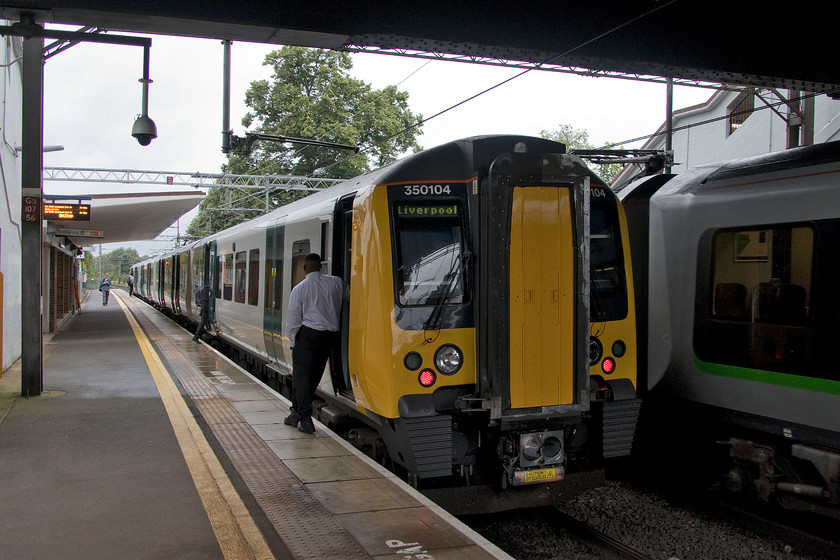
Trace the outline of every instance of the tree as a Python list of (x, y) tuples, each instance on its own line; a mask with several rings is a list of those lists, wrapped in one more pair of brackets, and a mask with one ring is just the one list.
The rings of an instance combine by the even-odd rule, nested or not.
[(145, 257), (140, 257), (135, 249), (129, 247), (128, 249), (120, 247), (99, 256), (92, 256), (92, 252), (85, 252), (85, 258), (88, 281), (88, 286), (98, 286), (100, 280), (106, 272), (114, 283), (124, 283), (128, 275), (131, 266), (145, 259)]
[[(586, 130), (576, 129), (567, 124), (561, 124), (558, 130), (554, 131), (542, 130), (540, 134), (541, 137), (563, 143), (567, 146), (567, 150), (576, 149), (593, 149), (596, 147), (589, 142), (589, 135)], [(608, 185), (616, 178), (623, 168), (621, 164), (614, 164), (592, 165), (587, 163)], [(614, 149), (621, 149), (623, 148), (615, 145)]]
[[(272, 174), (343, 178), (351, 178), (395, 160), (401, 153), (421, 149), (416, 139), (421, 127), (412, 127), (423, 118), (410, 112), (408, 105), (408, 94), (391, 85), (379, 91), (349, 75), (353, 62), (347, 53), (297, 47), (285, 47), (267, 54), (264, 65), (273, 67), (272, 79), (253, 81), (246, 94), (246, 105), (250, 108), (241, 122), (251, 132), (315, 140), (362, 147), (360, 154), (330, 148), (259, 140), (249, 153), (230, 154), (224, 171), (236, 174)], [(225, 194), (214, 188), (199, 206), (199, 213), (186, 230), (189, 235), (202, 236), (256, 216), (256, 212), (217, 212), (209, 209), (224, 206)], [(254, 208), (266, 205), (259, 188), (232, 191), (230, 199), (231, 207)], [(306, 194), (300, 191), (271, 192), (269, 203), (270, 210)]]

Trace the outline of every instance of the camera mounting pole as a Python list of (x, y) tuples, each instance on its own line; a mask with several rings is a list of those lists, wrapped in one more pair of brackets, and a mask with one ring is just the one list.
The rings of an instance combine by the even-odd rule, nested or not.
[[(8, 26), (0, 26), (0, 34), (23, 37), (22, 80), (22, 139), (21, 162), (22, 207), (21, 226), (21, 276), (26, 279), (21, 285), (21, 395), (27, 397), (40, 395), (43, 389), (42, 281), (42, 252), (43, 142), (43, 92), (44, 38), (73, 42), (89, 42), (141, 46), (145, 48), (144, 78), (148, 80), (148, 54), (151, 43), (150, 38), (52, 30), (46, 31), (36, 20), (37, 14), (21, 9), (20, 21)], [(150, 123), (146, 112), (148, 81), (144, 85), (144, 114)]]

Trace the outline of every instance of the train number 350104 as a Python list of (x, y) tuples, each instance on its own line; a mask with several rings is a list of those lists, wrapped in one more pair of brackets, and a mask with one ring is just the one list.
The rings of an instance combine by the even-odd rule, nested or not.
[(407, 196), (434, 195), (447, 195), (452, 193), (449, 185), (443, 185), (439, 184), (429, 185), (423, 184), (425, 185), (406, 185), (404, 188), (404, 194)]

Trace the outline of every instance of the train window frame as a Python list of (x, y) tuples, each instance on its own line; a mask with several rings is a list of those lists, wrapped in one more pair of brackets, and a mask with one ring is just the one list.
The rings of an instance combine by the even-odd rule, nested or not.
[(311, 242), (308, 238), (294, 241), (292, 244), (292, 249), (291, 253), (292, 257), (290, 262), (291, 268), (290, 275), (292, 288), (302, 281), (305, 278), (306, 274), (303, 268), (305, 256), (311, 252)]
[(260, 266), (260, 249), (251, 249), (248, 253), (248, 289), (247, 300), (249, 305), (257, 306), (259, 302), (259, 282), (260, 278), (259, 274)]
[(234, 302), (244, 304), (246, 300), (247, 276), (247, 251), (237, 251), (234, 256), (234, 289), (233, 293), (234, 297)]
[[(432, 307), (440, 304), (438, 300), (430, 299), (431, 292), (427, 292), (425, 301), (409, 301), (405, 296), (404, 287), (404, 277), (402, 273), (405, 247), (401, 235), (402, 231), (402, 224), (417, 223), (418, 217), (401, 217), (397, 207), (408, 205), (420, 208), (455, 206), (457, 210), (455, 215), (424, 218), (423, 229), (429, 230), (429, 225), (440, 224), (458, 230), (459, 234), (457, 241), (459, 280), (448, 290), (447, 299), (441, 304), (459, 306), (469, 304), (471, 299), (471, 292), (465, 266), (464, 257), (467, 250), (467, 225), (465, 213), (465, 206), (460, 199), (436, 199), (432, 200), (412, 201), (399, 200), (392, 202), (392, 219), (393, 241), (396, 257), (394, 265), (394, 290), (395, 304), (402, 308), (413, 308)], [(453, 297), (452, 293), (458, 293), (458, 297)], [(444, 284), (438, 284), (439, 290)]]
[[(814, 341), (820, 328), (814, 301), (819, 264), (818, 259), (820, 227), (812, 222), (787, 222), (708, 229), (701, 235), (697, 255), (696, 279), (692, 345), (695, 356), (701, 363), (714, 364), (737, 371), (767, 372), (813, 376), (816, 355)], [(744, 288), (721, 290), (717, 287), (722, 284), (742, 284)], [(755, 241), (762, 239), (758, 232), (765, 232), (767, 248), (755, 245)], [(718, 306), (715, 299), (721, 296), (727, 304)], [(733, 304), (736, 310), (743, 304), (744, 312), (732, 313)], [(725, 309), (725, 313), (716, 312), (716, 308)], [(737, 296), (737, 306), (730, 301)]]
[(233, 297), (233, 282), (234, 278), (233, 269), (233, 253), (224, 253), (223, 289), (223, 299), (227, 301), (232, 301)]
[[(730, 228), (719, 228), (711, 230), (711, 240), (709, 268), (708, 316), (714, 320), (738, 321), (751, 323), (790, 324), (805, 324), (810, 318), (810, 300), (813, 288), (814, 274), (814, 258), (816, 247), (816, 231), (812, 223), (783, 223), (779, 224)], [(802, 313), (794, 313), (801, 318), (790, 319), (792, 314), (763, 309), (762, 298), (772, 297), (778, 299), (781, 286), (798, 286), (804, 289), (804, 296)], [(727, 284), (743, 285), (746, 297), (743, 313), (737, 313), (728, 306), (729, 313), (716, 311), (718, 302), (716, 295), (718, 287)], [(780, 235), (788, 237), (787, 253), (775, 246), (776, 240)], [(726, 245), (717, 246), (723, 235), (733, 236)], [(802, 256), (794, 255), (794, 251), (808, 253)], [(789, 259), (789, 263), (779, 263), (785, 256)], [(808, 262), (801, 261), (804, 257)], [(736, 234), (740, 236), (736, 241)]]
[[(593, 186), (591, 192), (601, 191), (603, 196), (591, 196), (590, 201), (590, 317), (591, 322), (618, 321), (625, 319), (629, 312), (629, 301), (627, 281), (625, 270), (624, 245), (625, 241), (622, 234), (617, 201), (608, 188)], [(603, 215), (603, 224), (607, 229), (596, 233), (592, 231), (597, 225), (595, 215)], [(597, 262), (593, 256), (603, 253), (606, 257)], [(607, 245), (600, 240), (608, 240)], [(607, 288), (600, 288), (604, 284)]]

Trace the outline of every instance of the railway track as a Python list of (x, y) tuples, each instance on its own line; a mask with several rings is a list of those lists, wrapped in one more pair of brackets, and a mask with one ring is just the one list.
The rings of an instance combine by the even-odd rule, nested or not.
[(653, 557), (614, 538), (595, 528), (553, 508), (542, 508), (546, 517), (555, 525), (558, 532), (567, 534), (582, 544), (591, 548), (596, 552), (600, 553), (600, 557), (605, 559), (636, 560), (655, 560)]

